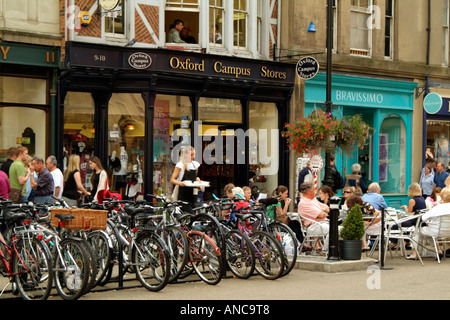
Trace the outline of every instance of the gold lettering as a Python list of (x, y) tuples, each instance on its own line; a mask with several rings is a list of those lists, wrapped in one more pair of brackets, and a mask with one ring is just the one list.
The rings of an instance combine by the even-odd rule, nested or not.
[(205, 70), (205, 62), (203, 59), (201, 63), (198, 63), (192, 62), (190, 58), (186, 59), (184, 62), (179, 60), (177, 57), (173, 57), (172, 59), (171, 57), (170, 64), (171, 68), (176, 69), (193, 71), (197, 71), (204, 72)]
[(216, 62), (214, 66), (215, 73), (219, 73), (233, 75), (237, 78), (242, 75), (246, 76), (250, 76), (251, 72), (250, 68), (244, 68), (228, 66), (223, 66), (222, 62)]
[(2, 46), (0, 46), (0, 49), (3, 54), (3, 60), (7, 60), (7, 55), (10, 49), (10, 47), (6, 47), (6, 48)]
[(286, 72), (274, 71), (273, 71), (269, 69), (265, 66), (264, 65), (261, 69), (261, 77), (266, 78), (270, 78), (279, 79), (283, 80), (287, 78)]

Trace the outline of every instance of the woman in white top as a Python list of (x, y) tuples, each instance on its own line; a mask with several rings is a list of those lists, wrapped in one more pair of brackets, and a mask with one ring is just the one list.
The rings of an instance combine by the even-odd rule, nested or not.
[[(100, 158), (93, 156), (89, 159), (89, 164), (92, 170), (91, 183), (92, 188), (91, 190), (91, 194), (94, 195), (93, 201), (98, 201), (99, 192), (103, 192), (102, 190), (109, 190), (108, 181), (108, 177), (106, 171), (103, 169)], [(100, 198), (103, 199), (103, 197)]]
[(186, 186), (185, 181), (192, 181), (190, 182), (201, 181), (197, 176), (200, 165), (197, 161), (194, 161), (195, 157), (195, 150), (192, 146), (183, 148), (180, 155), (181, 159), (176, 165), (171, 178), (171, 183), (176, 186), (178, 186), (178, 195), (177, 199), (189, 203), (189, 204), (182, 207), (183, 210), (189, 212), (193, 212), (192, 209), (197, 201), (197, 197), (198, 189), (196, 188)]
[[(417, 243), (419, 240), (420, 236), (430, 236), (432, 237), (437, 235), (439, 231), (440, 223), (440, 217), (446, 215), (450, 215), (450, 187), (447, 187), (441, 190), (441, 196), (443, 203), (436, 206), (431, 209), (422, 216), (422, 222), (424, 222), (428, 225), (420, 227), (420, 232), (415, 235), (414, 241)], [(417, 259), (416, 251), (409, 256), (406, 258), (413, 261)], [(439, 254), (442, 254), (442, 252), (438, 246)]]

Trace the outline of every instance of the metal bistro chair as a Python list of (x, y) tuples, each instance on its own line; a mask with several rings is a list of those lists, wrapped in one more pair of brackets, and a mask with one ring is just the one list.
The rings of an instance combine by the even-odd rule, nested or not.
[[(301, 226), (304, 237), (304, 241), (301, 245), (301, 249), (305, 243), (309, 243), (313, 250), (314, 251), (316, 251), (316, 244), (319, 243), (322, 249), (324, 249), (325, 243), (325, 239), (326, 235), (323, 230), (322, 225), (322, 223), (302, 216), (300, 215), (301, 222)], [(308, 229), (314, 225), (320, 230), (320, 234), (310, 234), (308, 233)], [(305, 221), (311, 222), (310, 226), (309, 227), (305, 227), (304, 222), (307, 222)]]
[[(415, 234), (419, 231), (421, 221), (421, 217), (424, 213), (418, 213), (420, 214), (410, 215), (405, 217), (388, 223), (387, 224), (386, 239), (387, 237), (386, 246), (390, 245), (388, 240), (393, 238), (399, 240), (398, 245), (401, 245), (401, 254), (406, 256), (406, 251), (404, 243), (405, 240), (409, 240), (416, 252), (419, 259), (424, 266), (421, 256), (418, 251), (417, 244), (414, 239)], [(417, 218), (415, 225), (411, 227), (403, 227), (402, 225), (403, 223)], [(398, 225), (398, 230), (391, 230), (394, 225)], [(384, 250), (386, 257), (387, 250)], [(391, 253), (392, 258), (392, 250)]]
[(446, 248), (445, 244), (450, 243), (450, 212), (448, 215), (444, 215), (437, 218), (438, 220), (439, 218), (439, 230), (437, 235), (435, 236), (423, 235), (422, 233), (420, 236), (421, 241), (421, 246), (425, 248), (427, 248), (423, 245), (423, 241), (427, 238), (432, 238), (434, 247), (434, 251), (436, 254), (436, 258), (437, 256), (438, 263), (440, 263), (440, 259), (438, 249), (438, 244), (443, 244), (444, 246), (442, 251), (444, 254), (444, 259), (445, 257)]

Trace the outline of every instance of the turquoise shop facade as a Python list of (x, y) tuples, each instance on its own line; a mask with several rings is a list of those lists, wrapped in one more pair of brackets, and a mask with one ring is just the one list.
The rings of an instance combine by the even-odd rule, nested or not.
[[(415, 90), (417, 83), (411, 82), (394, 81), (376, 78), (342, 75), (332, 75), (332, 88), (333, 114), (338, 117), (361, 114), (364, 121), (374, 129), (373, 134), (363, 149), (356, 148), (351, 154), (339, 152), (335, 154), (336, 158), (335, 165), (343, 176), (351, 173), (351, 167), (355, 162), (361, 165), (367, 187), (372, 182), (378, 182), (381, 187), (381, 191), (389, 207), (397, 208), (408, 203), (407, 190), (411, 183), (412, 145), (412, 133)], [(309, 114), (316, 109), (323, 108), (326, 100), (326, 74), (320, 73), (313, 79), (305, 81), (305, 115)], [(323, 181), (324, 169), (320, 177)]]

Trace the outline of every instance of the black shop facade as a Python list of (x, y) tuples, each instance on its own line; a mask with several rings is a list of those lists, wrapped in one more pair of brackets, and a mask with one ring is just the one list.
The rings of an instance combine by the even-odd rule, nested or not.
[(199, 176), (202, 180), (210, 182), (210, 187), (205, 190), (204, 199), (210, 199), (214, 195), (222, 197), (225, 184), (233, 183), (237, 186), (250, 186), (255, 193), (270, 193), (280, 184), (289, 185), (289, 149), (280, 134), (285, 123), (289, 121), (289, 105), (295, 82), (295, 66), (276, 62), (161, 49), (140, 49), (105, 46), (73, 42), (67, 42), (65, 64), (58, 82), (57, 134), (56, 141), (57, 156), (64, 164), (64, 169), (71, 154), (78, 154), (80, 158), (80, 168), (83, 184), (90, 186), (89, 158), (93, 155), (99, 156), (109, 177), (110, 188), (125, 197), (137, 199), (151, 193), (171, 195), (172, 189), (170, 178), (176, 163), (181, 145), (192, 145), (196, 151), (196, 161), (200, 162)]

